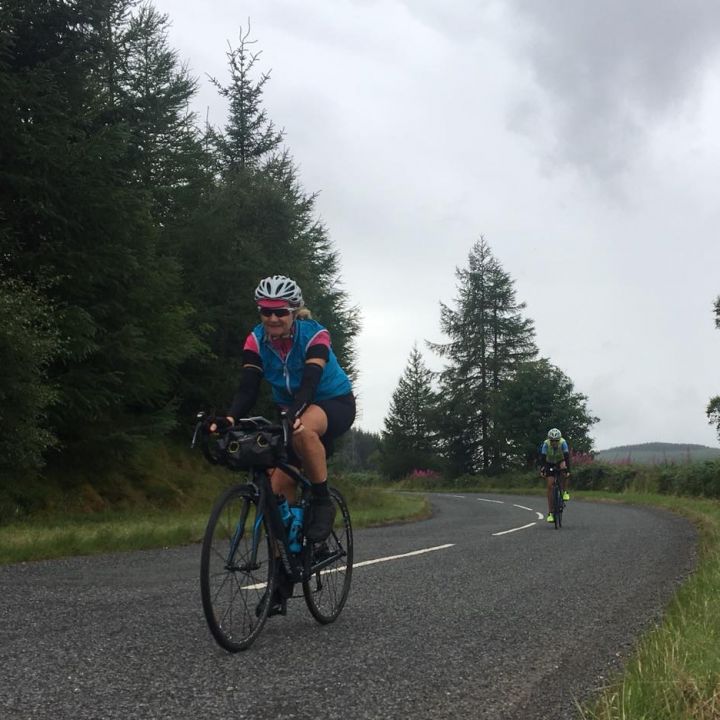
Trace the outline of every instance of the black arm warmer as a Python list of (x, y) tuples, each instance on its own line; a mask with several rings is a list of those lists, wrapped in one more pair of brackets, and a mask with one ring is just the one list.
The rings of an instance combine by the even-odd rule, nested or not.
[(239, 386), (227, 415), (236, 419), (244, 417), (257, 401), (262, 375), (260, 368), (253, 366), (243, 366), (241, 373)]
[(306, 360), (313, 358), (321, 359), (327, 362), (329, 359), (329, 348), (327, 345), (319, 344), (310, 347), (306, 354)]
[(566, 470), (569, 471), (570, 469), (570, 454), (568, 453), (564, 453), (564, 457), (566, 465)]
[(313, 400), (316, 391), (321, 379), (324, 367), (316, 363), (305, 363), (301, 384), (295, 395), (292, 403), (288, 409), (288, 413), (289, 419), (293, 420), (301, 414)]

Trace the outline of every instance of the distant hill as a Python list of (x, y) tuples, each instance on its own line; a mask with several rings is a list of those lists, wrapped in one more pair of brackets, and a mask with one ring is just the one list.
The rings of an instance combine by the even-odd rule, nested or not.
[(680, 444), (672, 443), (653, 442), (641, 444), (620, 446), (598, 451), (595, 455), (596, 459), (608, 462), (626, 462), (655, 464), (672, 463), (676, 464), (709, 460), (720, 460), (720, 449), (696, 444)]

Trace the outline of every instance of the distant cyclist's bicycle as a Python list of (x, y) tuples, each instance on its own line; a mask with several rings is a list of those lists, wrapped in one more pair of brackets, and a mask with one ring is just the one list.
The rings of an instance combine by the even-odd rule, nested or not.
[(559, 465), (552, 465), (548, 468), (548, 472), (553, 476), (552, 501), (554, 523), (555, 529), (562, 528), (562, 518), (565, 505), (560, 477), (564, 472)]
[[(335, 526), (329, 537), (321, 542), (312, 542), (303, 536), (303, 522), (312, 504), (311, 483), (304, 475), (286, 462), (286, 450), (289, 434), (288, 424), (274, 425), (262, 417), (243, 419), (227, 430), (208, 433), (204, 413), (199, 413), (192, 446), (198, 441), (208, 461), (239, 471), (247, 471), (249, 482), (232, 486), (219, 497), (212, 509), (203, 540), (201, 556), (201, 592), (203, 609), (211, 633), (220, 646), (231, 653), (247, 649), (258, 636), (267, 619), (281, 568), (289, 582), (301, 584), (306, 605), (318, 623), (326, 624), (335, 621), (345, 605), (350, 589), (353, 559), (353, 539), (350, 515), (344, 499), (337, 489), (331, 488), (330, 493), (336, 508)], [(275, 467), (282, 469), (299, 484), (299, 502), (289, 507), (285, 498), (274, 496), (267, 471)]]

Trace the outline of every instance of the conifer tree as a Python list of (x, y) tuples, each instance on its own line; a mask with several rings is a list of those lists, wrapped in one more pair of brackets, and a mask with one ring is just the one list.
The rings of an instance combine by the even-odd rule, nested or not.
[(436, 400), (432, 387), (432, 373), (425, 365), (416, 344), (411, 352), (404, 372), (393, 394), (388, 415), (384, 419), (382, 462), (383, 470), (391, 477), (399, 477), (415, 469), (437, 468), (435, 441), (434, 415)]
[(260, 52), (253, 53), (251, 47), (256, 41), (250, 39), (250, 28), (245, 31), (241, 30), (238, 48), (232, 48), (226, 53), (230, 72), (230, 84), (226, 86), (213, 77), (214, 83), (220, 95), (229, 102), (229, 116), (224, 133), (213, 133), (213, 139), (218, 149), (220, 166), (227, 173), (234, 173), (247, 169), (256, 168), (267, 162), (269, 157), (281, 147), (284, 133), (276, 130), (263, 105), (264, 87), (270, 78), (270, 73), (261, 73), (259, 79), (254, 79), (255, 66), (260, 57)]
[(118, 63), (116, 89), (118, 110), (130, 131), (128, 160), (133, 166), (133, 177), (152, 197), (152, 213), (155, 225), (168, 232), (167, 250), (174, 249), (172, 229), (183, 223), (196, 203), (199, 193), (208, 186), (210, 167), (210, 155), (204, 151), (195, 116), (189, 109), (189, 103), (197, 89), (197, 81), (189, 75), (186, 65), (180, 63), (177, 52), (168, 46), (168, 16), (160, 13), (150, 5), (142, 5), (117, 28)]
[(448, 343), (429, 343), (430, 347), (449, 362), (440, 375), (442, 404), (441, 413), (445, 452), (453, 472), (472, 472), (502, 467), (502, 439), (495, 429), (495, 407), (503, 386), (519, 364), (533, 358), (537, 352), (532, 321), (523, 317), (524, 303), (517, 302), (514, 282), (493, 255), (488, 243), (482, 237), (474, 245), (468, 257), (468, 267), (456, 270), (458, 297), (454, 308), (441, 303), (441, 328), (449, 338)]

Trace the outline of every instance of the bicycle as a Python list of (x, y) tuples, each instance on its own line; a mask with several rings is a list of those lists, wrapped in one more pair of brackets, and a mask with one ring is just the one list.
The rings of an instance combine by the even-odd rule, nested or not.
[(553, 476), (552, 500), (554, 523), (555, 529), (562, 528), (562, 515), (566, 504), (563, 498), (563, 492), (560, 477), (564, 472), (558, 465), (552, 465), (548, 468), (548, 472)]
[[(303, 519), (307, 517), (312, 504), (311, 483), (299, 470), (287, 463), (286, 451), (290, 429), (286, 420), (277, 425), (260, 416), (240, 420), (231, 428), (214, 433), (204, 430), (206, 422), (204, 413), (199, 413), (192, 443), (193, 448), (200, 437), (202, 451), (210, 462), (223, 465), (234, 471), (248, 471), (248, 483), (234, 485), (219, 496), (211, 512), (202, 542), (200, 580), (203, 611), (211, 633), (220, 646), (231, 653), (247, 649), (259, 635), (268, 617), (281, 566), (290, 582), (301, 584), (305, 603), (316, 621), (322, 624), (333, 623), (342, 611), (350, 590), (353, 562), (353, 539), (350, 513), (342, 494), (335, 488), (330, 488), (330, 494), (336, 507), (336, 521), (330, 536), (322, 542), (311, 542), (303, 534)], [(300, 490), (299, 500), (291, 507), (282, 496), (275, 496), (267, 473), (274, 467), (280, 468), (296, 481)]]

